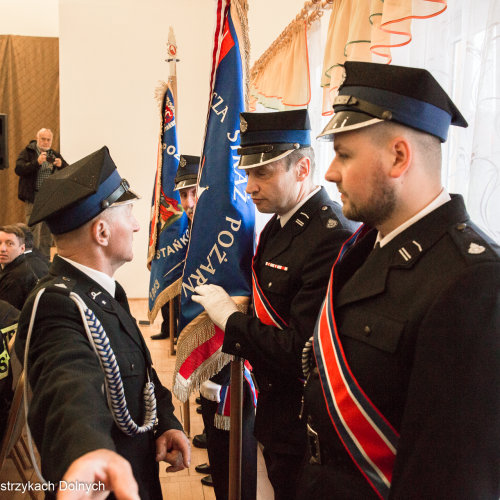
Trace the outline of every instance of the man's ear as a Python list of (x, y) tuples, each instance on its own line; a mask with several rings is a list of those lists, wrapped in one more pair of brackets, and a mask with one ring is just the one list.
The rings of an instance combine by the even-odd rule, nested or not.
[(308, 177), (310, 173), (311, 167), (310, 159), (307, 157), (302, 157), (295, 165), (295, 167), (297, 175), (297, 180), (302, 181), (303, 181)]
[(393, 163), (389, 170), (389, 176), (393, 178), (398, 178), (405, 174), (411, 164), (412, 156), (412, 145), (406, 137), (402, 136), (398, 136), (393, 138), (389, 145), (390, 153), (393, 159)]
[(99, 218), (92, 224), (91, 229), (92, 237), (99, 245), (104, 246), (108, 246), (111, 233), (110, 228), (108, 222), (104, 219)]

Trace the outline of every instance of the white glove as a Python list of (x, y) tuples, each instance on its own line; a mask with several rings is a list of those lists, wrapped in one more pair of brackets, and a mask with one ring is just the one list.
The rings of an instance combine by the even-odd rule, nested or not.
[(192, 295), (192, 300), (200, 304), (204, 307), (210, 318), (221, 330), (225, 331), (225, 326), (230, 315), (238, 311), (236, 304), (222, 287), (212, 284), (210, 285), (201, 285), (196, 287), (195, 292), (199, 295)]
[(201, 384), (200, 388), (200, 392), (203, 397), (211, 401), (220, 402), (220, 391), (222, 386), (213, 382), (209, 380), (207, 380)]

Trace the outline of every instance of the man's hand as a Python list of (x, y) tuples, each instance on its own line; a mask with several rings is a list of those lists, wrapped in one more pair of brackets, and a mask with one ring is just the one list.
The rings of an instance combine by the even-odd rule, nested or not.
[(165, 461), (172, 465), (165, 470), (168, 472), (176, 472), (189, 467), (190, 463), (190, 443), (184, 432), (176, 429), (169, 429), (156, 439), (156, 462)]
[(62, 161), (61, 159), (56, 157), (53, 163), (55, 167), (60, 168), (62, 165)]
[(238, 311), (236, 304), (223, 288), (217, 285), (200, 285), (195, 288), (195, 292), (199, 295), (192, 295), (192, 300), (200, 304), (204, 307), (210, 318), (221, 330), (225, 331), (225, 327), (228, 319), (233, 313)]
[(47, 153), (44, 151), (43, 153), (42, 151), (37, 160), (39, 165), (42, 165), (46, 160)]
[[(86, 500), (90, 498), (98, 500), (105, 499), (112, 490), (117, 500), (140, 500), (138, 492), (138, 486), (135, 480), (130, 463), (120, 455), (113, 451), (105, 449), (98, 449), (81, 456), (73, 462), (67, 470), (62, 479), (69, 486), (57, 492), (57, 500)], [(85, 483), (86, 488), (71, 488), (71, 483)]]

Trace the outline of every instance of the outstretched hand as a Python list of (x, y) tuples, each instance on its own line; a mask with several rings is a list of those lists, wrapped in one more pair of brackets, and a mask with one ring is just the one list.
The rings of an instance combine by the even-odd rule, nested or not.
[[(118, 500), (140, 500), (138, 492), (138, 486), (135, 480), (130, 463), (120, 455), (113, 451), (106, 449), (98, 449), (83, 455), (74, 461), (63, 476), (57, 496), (57, 500), (88, 500), (89, 498), (98, 500), (105, 499), (111, 490)], [(78, 484), (79, 488), (70, 488), (71, 484)], [(63, 489), (63, 484), (69, 486)]]

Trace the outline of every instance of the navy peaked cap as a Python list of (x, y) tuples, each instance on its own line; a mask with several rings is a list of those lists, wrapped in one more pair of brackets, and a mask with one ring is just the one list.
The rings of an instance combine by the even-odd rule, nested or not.
[(468, 127), (467, 122), (453, 102), (432, 75), (424, 69), (374, 63), (345, 61), (345, 78), (333, 103), (334, 115), (319, 137), (325, 140), (333, 140), (333, 134), (365, 127), (383, 121), (393, 121), (436, 136), (445, 143), (450, 125)]
[(200, 160), (200, 156), (181, 155), (177, 171), (174, 182), (175, 185), (174, 190), (177, 190), (191, 187), (196, 186), (197, 182)]
[(139, 198), (131, 189), (127, 181), (120, 176), (106, 146), (89, 155), (69, 166), (55, 173), (45, 180), (35, 198), (32, 214), (28, 224), (32, 226), (42, 221), (46, 221), (53, 234), (62, 234), (78, 228), (112, 205), (128, 202)]
[(264, 113), (240, 113), (240, 128), (241, 140), (240, 147), (237, 152), (240, 156), (239, 169), (251, 168), (276, 161), (286, 156), (295, 150), (311, 146), (310, 132), (311, 128), (307, 109), (296, 110)]

